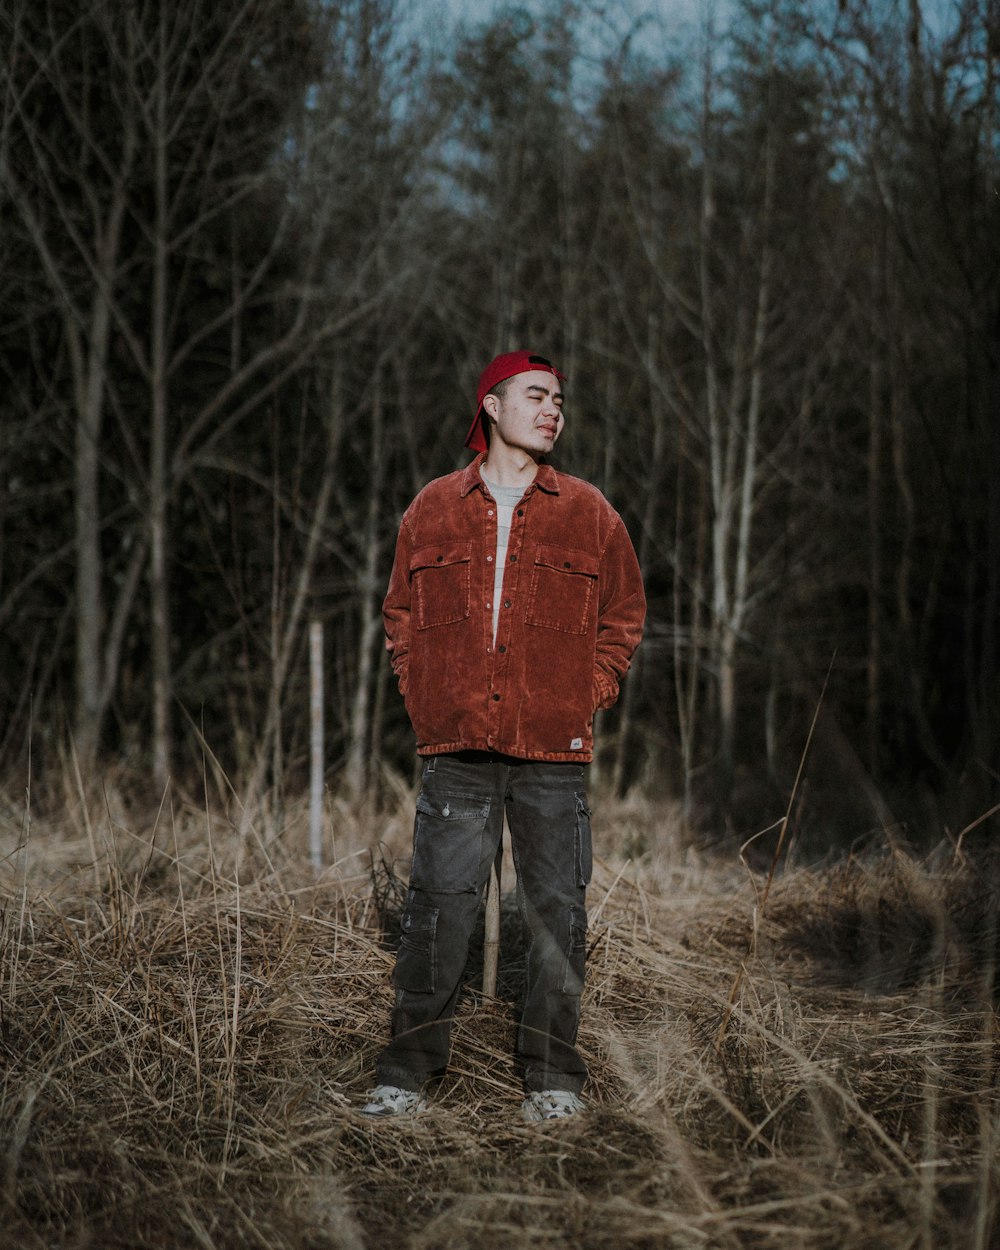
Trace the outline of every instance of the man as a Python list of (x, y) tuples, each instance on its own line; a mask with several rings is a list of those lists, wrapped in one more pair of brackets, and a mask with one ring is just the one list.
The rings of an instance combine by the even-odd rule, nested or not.
[(546, 461), (564, 427), (562, 373), (545, 358), (521, 350), (496, 357), (480, 376), (476, 413), (465, 444), (479, 454), (465, 469), (433, 481), (420, 492), (403, 516), (383, 612), (389, 653), (417, 739), (417, 750), (426, 759), (416, 813), (411, 871), (394, 978), (396, 997), (391, 1040), (377, 1059), (377, 1081), (364, 1114), (383, 1117), (423, 1110), (422, 1086), (447, 1066), (452, 1020), (483, 891), (501, 843), (504, 810), (508, 817), (520, 908), (529, 936), (526, 994), (517, 1041), (525, 1092), (522, 1114), (528, 1121), (556, 1118), (580, 1112), (586, 1068), (576, 1048), (586, 946), (585, 889), (591, 874), (591, 832), (583, 769), (592, 757), (594, 712), (612, 705), (642, 631), (646, 604), (638, 562), (622, 520), (596, 488), (553, 469)]

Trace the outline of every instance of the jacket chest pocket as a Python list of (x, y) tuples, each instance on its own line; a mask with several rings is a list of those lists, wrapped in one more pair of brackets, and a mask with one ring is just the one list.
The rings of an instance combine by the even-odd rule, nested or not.
[(417, 629), (425, 629), (468, 619), (471, 609), (471, 565), (472, 543), (467, 541), (456, 541), (422, 547), (413, 553), (410, 564), (413, 620)]
[(598, 559), (591, 554), (546, 544), (538, 544), (528, 594), (525, 619), (527, 624), (579, 635), (588, 633), (594, 608), (598, 573)]

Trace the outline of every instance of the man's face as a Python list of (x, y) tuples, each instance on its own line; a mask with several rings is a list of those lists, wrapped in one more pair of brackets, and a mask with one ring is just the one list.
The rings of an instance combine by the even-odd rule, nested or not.
[(559, 379), (548, 371), (537, 370), (516, 375), (508, 380), (502, 397), (489, 394), (484, 401), (484, 407), (491, 420), (491, 438), (509, 448), (522, 450), (536, 459), (549, 453), (561, 433), (565, 421), (562, 409), (563, 396)]

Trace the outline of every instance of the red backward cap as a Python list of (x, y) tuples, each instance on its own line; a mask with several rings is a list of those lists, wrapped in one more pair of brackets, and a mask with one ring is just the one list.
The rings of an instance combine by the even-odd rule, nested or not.
[(496, 356), (480, 375), (478, 387), (476, 413), (465, 441), (466, 446), (477, 452), (486, 452), (488, 448), (483, 428), (483, 400), (497, 384), (519, 374), (538, 370), (551, 373), (560, 380), (565, 380), (565, 375), (547, 359), (539, 355), (525, 351), (517, 351)]

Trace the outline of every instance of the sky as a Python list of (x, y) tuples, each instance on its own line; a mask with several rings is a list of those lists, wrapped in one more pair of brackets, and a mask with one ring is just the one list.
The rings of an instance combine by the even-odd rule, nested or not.
[[(645, 44), (654, 56), (682, 38), (685, 43), (703, 27), (711, 11), (715, 11), (717, 21), (722, 21), (733, 0), (611, 0), (607, 3), (592, 0), (583, 7), (591, 11), (588, 22), (593, 30), (595, 39), (608, 47), (619, 46), (629, 32)], [(462, 22), (473, 27), (485, 25), (505, 9), (520, 7), (536, 12), (546, 0), (403, 0), (404, 6), (410, 9), (412, 21), (426, 39), (433, 40), (434, 36)]]

